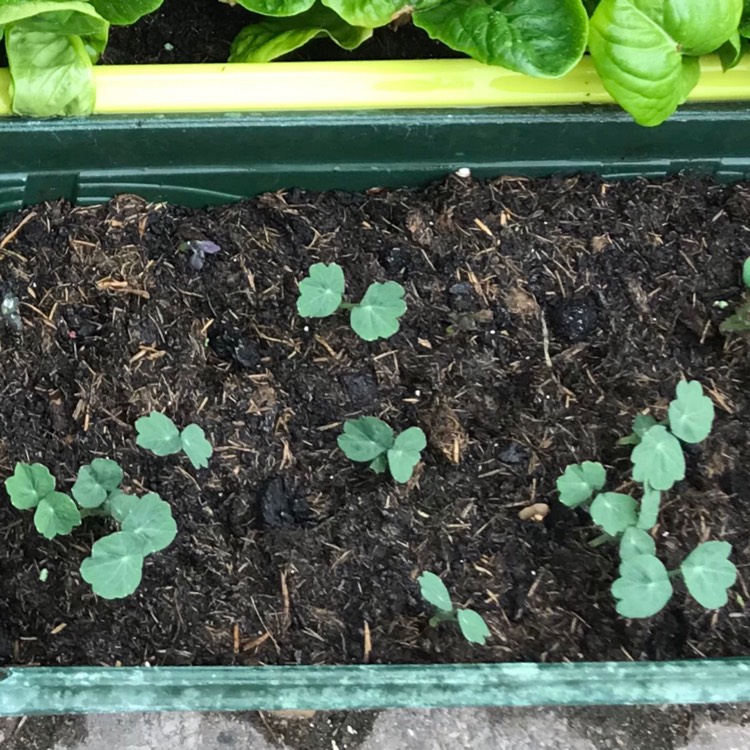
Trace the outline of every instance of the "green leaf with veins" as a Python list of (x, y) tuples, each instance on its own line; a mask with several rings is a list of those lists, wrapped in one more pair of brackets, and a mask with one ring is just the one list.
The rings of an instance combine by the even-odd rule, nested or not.
[(163, 501), (157, 493), (148, 493), (136, 503), (125, 517), (121, 525), (121, 531), (135, 534), (142, 542), (141, 554), (145, 555), (159, 551), (167, 547), (175, 539), (177, 528), (169, 504)]
[(433, 38), (486, 64), (497, 65), (535, 77), (550, 78), (560, 77), (570, 71), (580, 60), (585, 50), (588, 30), (588, 16), (580, 0), (452, 0), (427, 10), (414, 12), (413, 23), (423, 29)]
[(622, 561), (628, 560), (638, 555), (655, 555), (656, 547), (654, 539), (645, 531), (634, 526), (630, 526), (624, 532), (620, 541), (619, 552)]
[(677, 437), (687, 443), (695, 444), (702, 441), (708, 436), (711, 430), (714, 418), (714, 407), (711, 399), (704, 395), (702, 386), (698, 381), (683, 381), (677, 385), (676, 398), (670, 403), (668, 413), (670, 430)]
[(342, 268), (337, 264), (316, 263), (311, 266), (306, 277), (299, 283), (299, 296), (296, 303), (298, 312), (302, 317), (326, 317), (334, 313), (341, 306), (345, 285), (345, 280)]
[(423, 598), (438, 609), (445, 612), (449, 612), (453, 611), (453, 607), (448, 589), (440, 578), (435, 574), (431, 572), (423, 572), (417, 579), (420, 586), (420, 592)]
[(685, 100), (698, 81), (700, 70), (696, 56), (716, 49), (732, 36), (738, 25), (743, 0), (716, 0), (710, 3), (700, 0), (601, 0), (591, 19), (589, 41), (589, 51), (604, 85), (613, 98), (641, 124), (651, 126), (660, 124)]
[(107, 459), (94, 459), (91, 464), (81, 467), (72, 489), (73, 496), (82, 508), (96, 508), (103, 504), (111, 492), (118, 488), (123, 478), (123, 471), (117, 462)]
[(388, 338), (399, 330), (399, 319), (406, 311), (407, 307), (403, 298), (405, 291), (401, 285), (395, 282), (390, 281), (383, 283), (374, 283), (369, 286), (361, 302), (351, 310), (350, 320), (353, 330), (363, 339), (367, 341), (373, 341), (380, 338)]
[(640, 444), (634, 448), (630, 457), (633, 464), (633, 477), (636, 482), (647, 483), (654, 489), (665, 491), (670, 489), (675, 483), (685, 477), (685, 461), (682, 448), (677, 438), (668, 432), (664, 425), (656, 425), (645, 433)]
[(426, 448), (426, 438), (424, 433), (419, 427), (411, 427), (399, 434), (396, 438), (392, 447), (387, 452), (388, 465), (392, 476), (397, 482), (404, 483), (408, 482), (412, 475), (414, 468), (421, 458), (421, 452)]
[(89, 0), (99, 14), (113, 25), (131, 25), (144, 16), (157, 10), (162, 4), (164, 0)]
[(328, 6), (347, 22), (352, 25), (373, 28), (387, 25), (402, 14), (432, 7), (438, 4), (443, 0), (322, 0), (323, 5)]
[(180, 452), (183, 447), (179, 430), (171, 419), (162, 413), (152, 411), (149, 416), (139, 418), (135, 424), (137, 435), (136, 441), (137, 445), (152, 452), (158, 456), (166, 456)]
[(252, 12), (267, 16), (278, 17), (285, 17), (301, 14), (310, 9), (314, 4), (316, 0), (236, 0), (237, 4)]
[(344, 426), (344, 431), (338, 438), (337, 442), (339, 447), (349, 459), (358, 462), (371, 462), (386, 452), (394, 445), (394, 431), (383, 421), (375, 417), (368, 416), (353, 420), (347, 421)]
[(631, 526), (637, 524), (636, 501), (628, 495), (614, 492), (600, 493), (595, 498), (590, 509), (591, 515), (594, 522), (603, 528), (604, 532), (611, 536), (615, 536)]
[(205, 434), (202, 428), (196, 424), (190, 424), (181, 432), (180, 437), (183, 451), (196, 469), (207, 468), (209, 459), (213, 453), (213, 448), (210, 442), (206, 439)]
[(74, 501), (66, 494), (59, 492), (51, 492), (41, 499), (34, 514), (34, 523), (38, 532), (47, 539), (51, 539), (59, 535), (67, 535), (81, 523), (81, 515)]
[(114, 520), (121, 524), (130, 512), (139, 502), (139, 498), (135, 496), (127, 494), (121, 491), (116, 491), (110, 495), (104, 507)]
[(656, 420), (652, 416), (643, 414), (638, 414), (634, 420), (631, 434), (622, 438), (617, 441), (617, 445), (639, 445), (644, 433), (653, 426), (657, 424)]
[(459, 627), (465, 639), (470, 642), (484, 645), (487, 638), (491, 635), (490, 631), (483, 618), (478, 613), (471, 609), (460, 609), (457, 613), (457, 619)]
[(91, 585), (94, 593), (106, 599), (122, 598), (131, 594), (136, 590), (141, 581), (144, 558), (144, 543), (141, 537), (131, 532), (121, 531), (99, 539), (92, 546), (91, 555), (83, 560), (80, 569), (82, 578)]
[(689, 592), (701, 605), (708, 609), (715, 609), (723, 606), (728, 602), (727, 589), (736, 583), (737, 573), (736, 566), (727, 558), (733, 549), (728, 542), (710, 541), (698, 545), (683, 562), (680, 569)]
[(5, 487), (12, 505), (19, 510), (26, 510), (36, 507), (42, 498), (54, 491), (55, 487), (55, 479), (44, 465), (37, 463), (30, 464), (22, 463), (16, 463), (13, 475), (5, 480)]
[(567, 466), (563, 474), (556, 480), (556, 486), (560, 496), (560, 501), (567, 506), (573, 508), (588, 502), (593, 497), (594, 493), (604, 487), (606, 480), (606, 473), (604, 467), (598, 462), (585, 461), (580, 464), (572, 464)]
[(661, 495), (660, 491), (653, 489), (647, 481), (644, 486), (639, 513), (637, 526), (639, 529), (646, 530), (653, 528), (657, 523), (660, 506)]
[[(268, 18), (243, 28), (232, 43), (229, 63), (262, 63), (272, 61), (301, 47), (311, 40), (319, 38), (328, 38), (344, 49), (353, 50), (372, 36), (372, 29), (351, 25), (331, 10), (318, 4), (307, 11), (289, 18)], [(321, 315), (299, 313), (305, 317), (324, 317), (337, 309)], [(343, 293), (343, 273), (341, 288)]]
[(648, 553), (634, 556), (622, 562), (619, 569), (620, 577), (612, 583), (611, 591), (617, 602), (616, 609), (619, 614), (628, 618), (643, 618), (652, 616), (661, 610), (671, 598), (673, 590), (667, 570), (658, 558)]

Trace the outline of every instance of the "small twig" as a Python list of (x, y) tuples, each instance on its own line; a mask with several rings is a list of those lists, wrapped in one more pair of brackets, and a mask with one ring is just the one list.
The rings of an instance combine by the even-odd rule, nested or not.
[(553, 365), (549, 351), (549, 333), (545, 317), (543, 312), (540, 312), (540, 316), (542, 331), (543, 349), (545, 361), (547, 365), (550, 369), (553, 369)]

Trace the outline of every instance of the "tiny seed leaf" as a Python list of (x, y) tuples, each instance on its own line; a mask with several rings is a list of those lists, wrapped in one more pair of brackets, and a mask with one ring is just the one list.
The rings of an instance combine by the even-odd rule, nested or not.
[(606, 482), (606, 473), (604, 467), (598, 462), (586, 461), (580, 464), (572, 464), (567, 466), (563, 474), (557, 480), (556, 484), (560, 497), (561, 502), (567, 506), (573, 508), (588, 502), (595, 492), (603, 488)]
[(417, 579), (420, 586), (420, 591), (423, 598), (438, 609), (445, 612), (449, 612), (453, 611), (453, 607), (448, 589), (440, 578), (435, 574), (431, 572), (424, 572)]

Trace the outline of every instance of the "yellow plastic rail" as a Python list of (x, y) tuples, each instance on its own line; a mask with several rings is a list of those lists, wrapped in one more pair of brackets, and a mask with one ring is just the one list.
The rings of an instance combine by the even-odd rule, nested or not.
[[(568, 105), (581, 103), (600, 104), (612, 103), (588, 57), (572, 71), (560, 79), (537, 79), (466, 59), (441, 60), (321, 62), (296, 63), (103, 66), (95, 68), (97, 92), (96, 114), (130, 114), (267, 111), (474, 107)], [(744, 61), (736, 68), (724, 74), (717, 57), (709, 56), (702, 60), (701, 81), (691, 94), (690, 101), (733, 101), (750, 99), (750, 60)], [(0, 114), (10, 114), (9, 77), (7, 70), (0, 70)]]

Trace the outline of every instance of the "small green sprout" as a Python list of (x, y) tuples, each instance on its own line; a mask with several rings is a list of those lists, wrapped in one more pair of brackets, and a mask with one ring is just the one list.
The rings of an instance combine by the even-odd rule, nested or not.
[(338, 438), (338, 445), (348, 458), (356, 462), (366, 462), (370, 464), (370, 468), (377, 473), (383, 473), (388, 468), (392, 476), (398, 483), (405, 483), (409, 481), (426, 445), (425, 433), (419, 427), (410, 427), (396, 437), (392, 428), (379, 418), (369, 416), (345, 422), (343, 433)]
[[(747, 332), (750, 328), (750, 297), (746, 291), (743, 300), (732, 315), (723, 321), (720, 325), (720, 331), (724, 333)], [(750, 257), (743, 262), (742, 273), (742, 282), (747, 291), (750, 287)]]
[(196, 424), (190, 424), (181, 432), (170, 418), (160, 412), (152, 411), (149, 416), (139, 418), (134, 425), (138, 434), (136, 441), (139, 446), (148, 450), (161, 457), (177, 453), (184, 452), (196, 469), (207, 468), (209, 459), (213, 452), (213, 448), (207, 439), (203, 430)]
[(490, 631), (481, 615), (472, 609), (464, 608), (454, 608), (447, 588), (438, 576), (430, 572), (423, 572), (418, 580), (422, 597), (439, 611), (428, 622), (433, 627), (444, 621), (456, 621), (462, 634), (467, 641), (484, 645), (487, 638), (491, 635)]
[(72, 495), (81, 507), (92, 509), (101, 506), (119, 486), (123, 479), (123, 472), (120, 466), (114, 461), (107, 459), (94, 459), (91, 464), (81, 467), (75, 483), (72, 488)]
[(328, 317), (340, 309), (350, 309), (350, 324), (355, 333), (366, 341), (373, 341), (380, 338), (388, 338), (399, 330), (399, 319), (406, 311), (406, 304), (403, 298), (405, 291), (401, 285), (392, 281), (371, 284), (360, 302), (355, 304), (343, 302), (345, 279), (342, 268), (337, 264), (316, 263), (311, 266), (307, 277), (300, 282), (297, 303), (298, 314), (303, 317)]
[(661, 610), (673, 595), (671, 579), (681, 575), (690, 594), (702, 605), (710, 609), (722, 606), (728, 601), (726, 591), (736, 580), (736, 568), (728, 559), (732, 547), (727, 542), (706, 542), (695, 548), (683, 562), (679, 570), (669, 572), (657, 557), (654, 539), (647, 531), (657, 524), (662, 492), (667, 491), (685, 477), (685, 460), (681, 442), (691, 444), (703, 441), (710, 433), (714, 418), (714, 406), (697, 381), (681, 381), (669, 406), (667, 420), (660, 423), (650, 416), (638, 415), (634, 420), (632, 433), (617, 443), (632, 446), (633, 479), (643, 487), (640, 502), (629, 495), (615, 492), (600, 492), (606, 484), (606, 472), (601, 464), (589, 461), (568, 466), (556, 482), (561, 502), (570, 507), (587, 506), (593, 521), (603, 529), (604, 535), (591, 544), (619, 538), (620, 576), (612, 585), (612, 593), (617, 601), (617, 613), (632, 618), (649, 617)]

